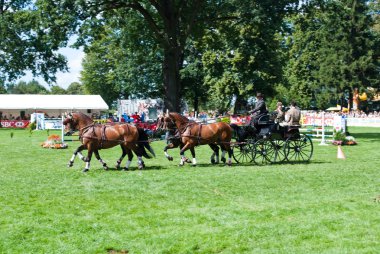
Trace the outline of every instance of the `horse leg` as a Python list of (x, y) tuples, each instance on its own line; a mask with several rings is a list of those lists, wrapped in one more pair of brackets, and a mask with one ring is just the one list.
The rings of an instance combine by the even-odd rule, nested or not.
[[(179, 166), (183, 166), (187, 159), (186, 158), (184, 154), (184, 153), (188, 148), (189, 150), (190, 144), (188, 143), (186, 144), (182, 147), (180, 151), (180, 155), (181, 157)], [(194, 152), (194, 158), (195, 156), (195, 150)]]
[(122, 153), (121, 157), (117, 160), (116, 164), (115, 168), (116, 166), (116, 169), (120, 169), (120, 165), (122, 161), (127, 153), (127, 149), (122, 145), (120, 145), (121, 149), (122, 149)]
[[(191, 160), (185, 156), (184, 157), (184, 162), (189, 163), (191, 163)], [(184, 146), (185, 145), (181, 143), (179, 146), (180, 146), (180, 148), (181, 150)]]
[(132, 150), (128, 149), (127, 149), (126, 153), (128, 154), (128, 161), (126, 163), (125, 168), (124, 166), (123, 170), (128, 171), (129, 169), (129, 167), (131, 163), (133, 157), (133, 153)]
[(100, 151), (96, 150), (94, 152), (96, 158), (102, 165), (104, 170), (108, 170), (108, 166), (107, 165), (101, 158), (99, 154), (99, 152)]
[(190, 149), (192, 156), (193, 160), (192, 158), (192, 166), (195, 167), (197, 162), (196, 161), (195, 155), (195, 151), (194, 147), (191, 147)]
[[(219, 162), (219, 147), (215, 144), (209, 144), (210, 147), (213, 151), (213, 153), (210, 159), (211, 159), (211, 163), (214, 164), (218, 164)], [(216, 160), (215, 158), (216, 155)]]
[(144, 168), (145, 166), (145, 164), (142, 158), (142, 154), (138, 147), (137, 146), (133, 146), (131, 149), (134, 151), (137, 156), (138, 160), (138, 169), (140, 169), (140, 170)]
[(221, 161), (224, 163), (226, 163), (226, 160), (225, 155), (226, 151), (223, 145), (221, 145), (222, 154), (221, 157)]
[(169, 161), (173, 161), (173, 157), (168, 154), (167, 151), (168, 149), (172, 149), (176, 147), (173, 145), (175, 144), (171, 143), (167, 145), (164, 149), (165, 156)]
[(74, 152), (68, 164), (68, 167), (72, 167), (74, 162), (75, 157), (79, 154), (80, 159), (84, 160), (83, 159), (83, 154), (82, 156), (81, 151), (85, 149), (86, 148), (83, 144), (77, 148)]
[(232, 156), (232, 152), (233, 153), (231, 148), (230, 145), (221, 145), (222, 153), (222, 159), (220, 159), (224, 162), (222, 163), (226, 163), (225, 154), (227, 151), (228, 153), (229, 158), (228, 156), (227, 166), (231, 166), (232, 162), (231, 160)]
[(88, 154), (86, 158), (85, 159), (86, 165), (83, 171), (81, 172), (85, 172), (89, 171), (91, 158), (92, 158), (93, 149), (91, 147), (89, 148), (88, 149)]

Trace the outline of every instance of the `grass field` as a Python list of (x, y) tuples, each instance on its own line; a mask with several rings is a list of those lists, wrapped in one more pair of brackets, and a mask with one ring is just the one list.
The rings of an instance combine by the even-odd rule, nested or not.
[[(174, 162), (167, 161), (162, 150), (164, 145), (162, 141), (152, 143), (158, 158), (146, 160), (147, 170), (123, 172), (115, 170), (104, 171), (100, 163), (93, 159), (90, 172), (83, 174), (84, 163), (77, 158), (73, 168), (65, 167), (78, 142), (70, 142), (67, 150), (42, 149), (39, 144), (47, 138), (47, 131), (34, 132), (31, 136), (27, 130), (0, 130), (0, 253), (380, 253), (380, 203), (374, 200), (380, 193), (380, 128), (349, 128), (360, 145), (343, 148), (347, 160), (336, 160), (337, 147), (332, 146), (322, 147), (315, 143), (314, 156), (309, 164), (290, 164), (259, 166), (235, 164), (231, 167), (209, 165), (211, 150), (207, 147), (196, 148), (198, 165), (194, 168), (187, 165), (181, 168), (177, 166), (179, 159), (178, 150), (169, 151), (175, 158)], [(112, 167), (120, 155), (120, 148), (101, 150), (101, 156)], [(131, 167), (136, 168), (136, 156)]]

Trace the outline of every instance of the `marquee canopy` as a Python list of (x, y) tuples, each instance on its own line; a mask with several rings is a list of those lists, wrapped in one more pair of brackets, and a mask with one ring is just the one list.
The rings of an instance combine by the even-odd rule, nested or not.
[(17, 109), (22, 110), (31, 109), (35, 110), (48, 109), (78, 110), (92, 109), (95, 110), (108, 110), (109, 108), (105, 102), (100, 95), (45, 95), (23, 94), (0, 94), (0, 109)]

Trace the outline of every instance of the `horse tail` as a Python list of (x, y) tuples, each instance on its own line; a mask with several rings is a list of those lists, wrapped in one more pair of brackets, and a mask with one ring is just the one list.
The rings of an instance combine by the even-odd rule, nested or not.
[(231, 127), (233, 131), (233, 135), (236, 139), (237, 141), (241, 141), (242, 137), (241, 130), (238, 125), (234, 124), (230, 124), (230, 128)]
[(152, 147), (151, 147), (149, 143), (149, 139), (148, 135), (143, 128), (138, 128), (137, 127), (139, 136), (138, 141), (138, 146), (141, 151), (143, 156), (146, 158), (152, 158), (156, 156), (154, 151)]

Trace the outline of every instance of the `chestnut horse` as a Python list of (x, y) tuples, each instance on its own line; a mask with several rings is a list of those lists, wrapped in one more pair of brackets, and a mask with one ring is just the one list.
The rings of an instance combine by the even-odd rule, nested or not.
[[(167, 144), (164, 148), (164, 152), (165, 156), (169, 161), (173, 161), (173, 157), (169, 155), (167, 151), (170, 149), (173, 149), (179, 147), (182, 149), (184, 145), (181, 141), (180, 133), (174, 123), (169, 123), (165, 126), (164, 117), (162, 116), (157, 118), (157, 123), (156, 130), (166, 130), (166, 134)], [(194, 148), (190, 148), (191, 152), (194, 158), (195, 154)], [(185, 157), (185, 162), (190, 163), (192, 162), (189, 159)]]
[[(102, 164), (104, 169), (108, 169), (107, 164), (100, 158), (98, 150), (105, 149), (120, 145), (123, 153), (117, 162), (116, 168), (120, 168), (120, 165), (124, 157), (128, 154), (128, 160), (125, 167), (123, 169), (128, 171), (133, 155), (132, 150), (138, 157), (138, 168), (142, 169), (145, 165), (142, 159), (142, 155), (146, 158), (151, 158), (146, 149), (154, 156), (155, 156), (154, 152), (148, 141), (148, 137), (144, 130), (133, 125), (125, 124), (104, 125), (95, 123), (90, 117), (82, 113), (78, 112), (79, 113), (71, 113), (67, 114), (63, 122), (66, 127), (66, 132), (71, 133), (75, 131), (79, 131), (80, 140), (82, 144), (74, 151), (73, 155), (68, 164), (69, 167), (73, 166), (74, 160), (77, 154), (86, 164), (84, 171), (83, 172), (89, 171), (92, 154), (94, 152), (96, 159)], [(86, 158), (82, 155), (81, 151), (88, 149), (88, 154)]]
[[(168, 129), (168, 126), (175, 125), (179, 131), (181, 139), (180, 139), (183, 144), (183, 146), (180, 151), (181, 158), (180, 165), (183, 165), (185, 161), (184, 152), (189, 149), (195, 150), (194, 149), (195, 146), (208, 144), (212, 148), (214, 152), (211, 158), (213, 163), (214, 157), (216, 152), (214, 146), (220, 145), (222, 152), (222, 161), (226, 162), (224, 156), (227, 151), (229, 156), (228, 160), (227, 165), (231, 165), (232, 150), (230, 146), (232, 135), (233, 130), (227, 123), (221, 122), (209, 124), (206, 125), (194, 122), (179, 114), (174, 112), (170, 112), (165, 115), (164, 120), (164, 128)], [(195, 152), (192, 152), (193, 158), (193, 166), (197, 165), (196, 164)], [(218, 163), (218, 156), (217, 161)]]

